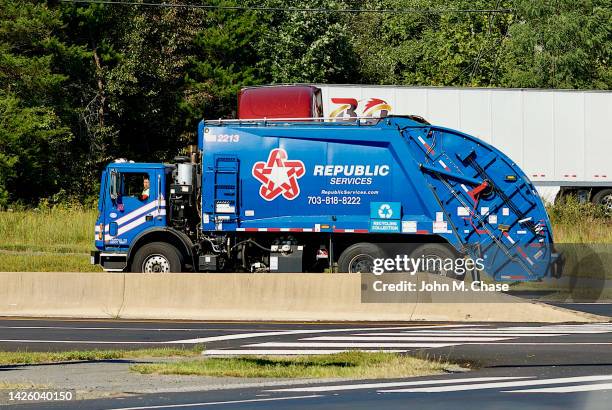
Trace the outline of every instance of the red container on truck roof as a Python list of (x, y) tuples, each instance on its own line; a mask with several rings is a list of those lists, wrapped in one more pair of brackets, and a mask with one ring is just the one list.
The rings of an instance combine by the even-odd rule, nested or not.
[(259, 119), (268, 118), (272, 119), (285, 118), (310, 118), (323, 116), (323, 108), (321, 95), (321, 91), (318, 87), (307, 85), (277, 85), (273, 86), (248, 87), (243, 89), (238, 94), (238, 119)]

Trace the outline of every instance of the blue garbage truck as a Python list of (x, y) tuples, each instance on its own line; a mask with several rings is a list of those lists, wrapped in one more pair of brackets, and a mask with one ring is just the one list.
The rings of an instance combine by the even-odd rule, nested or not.
[(491, 145), (462, 132), (430, 124), (420, 117), (406, 116), (327, 121), (323, 119), (250, 119), (202, 121), (198, 129), (198, 144), (171, 163), (135, 163), (121, 159), (107, 165), (102, 174), (92, 262), (110, 271), (159, 272), (371, 272), (375, 260), (388, 257), (388, 244), (398, 245), (412, 257), (461, 258), (481, 261), (483, 271), (498, 281), (536, 280), (554, 273), (553, 237), (546, 210), (531, 182), (513, 161)]

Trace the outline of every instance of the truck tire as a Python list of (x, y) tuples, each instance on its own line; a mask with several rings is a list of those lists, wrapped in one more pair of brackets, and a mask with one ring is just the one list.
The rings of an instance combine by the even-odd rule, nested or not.
[[(437, 243), (433, 243), (429, 244), (423, 244), (414, 249), (410, 255), (410, 258), (414, 260), (422, 258), (425, 260), (438, 260), (442, 262), (439, 264), (435, 262), (430, 265), (427, 269), (421, 269), (421, 271), (448, 277), (450, 278), (463, 280), (466, 275), (459, 275), (453, 270), (444, 270), (443, 266), (444, 260), (451, 259), (454, 261), (461, 257), (448, 245)], [(439, 266), (443, 269), (438, 269)]]
[(338, 262), (338, 268), (339, 272), (348, 273), (365, 273), (372, 272), (374, 265), (374, 259), (386, 257), (384, 252), (378, 245), (371, 243), (358, 243), (350, 246), (343, 251), (340, 256)]
[(595, 194), (592, 199), (593, 204), (602, 205), (608, 213), (612, 213), (612, 189), (603, 189)]
[(131, 272), (150, 273), (160, 273), (181, 272), (182, 265), (180, 252), (175, 247), (170, 244), (163, 242), (153, 242), (143, 246), (136, 252), (131, 265)]

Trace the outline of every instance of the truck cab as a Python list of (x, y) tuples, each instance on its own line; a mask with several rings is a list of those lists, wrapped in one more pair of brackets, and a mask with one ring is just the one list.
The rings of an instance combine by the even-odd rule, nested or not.
[(108, 165), (102, 174), (100, 187), (100, 195), (98, 205), (98, 216), (95, 228), (95, 245), (97, 250), (92, 253), (93, 262), (100, 263), (105, 270), (112, 271), (123, 271), (127, 265), (130, 248), (143, 233), (166, 228), (166, 196), (168, 176), (172, 171), (173, 167), (157, 163), (136, 163), (124, 161), (118, 161)]

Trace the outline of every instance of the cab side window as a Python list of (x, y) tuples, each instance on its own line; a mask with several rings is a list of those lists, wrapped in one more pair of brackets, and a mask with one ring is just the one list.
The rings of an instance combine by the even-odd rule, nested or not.
[(148, 199), (149, 195), (150, 177), (148, 173), (122, 173), (122, 185), (121, 183), (122, 191), (122, 196), (134, 197), (144, 201)]

